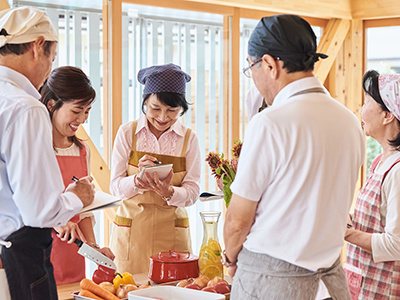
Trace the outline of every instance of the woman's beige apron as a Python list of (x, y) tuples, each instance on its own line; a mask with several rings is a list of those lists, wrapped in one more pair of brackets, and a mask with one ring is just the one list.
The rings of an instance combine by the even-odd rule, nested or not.
[[(149, 270), (149, 257), (162, 251), (167, 251), (171, 249), (180, 251), (187, 250), (191, 252), (191, 244), (188, 215), (186, 209), (182, 207), (169, 206), (157, 193), (151, 191), (147, 191), (124, 201), (117, 211), (112, 228), (112, 234), (110, 243), (110, 247), (116, 256), (115, 261), (118, 272), (129, 272), (133, 274), (140, 273), (147, 273)], [(132, 148), (130, 154), (127, 171), (128, 176), (139, 173), (138, 162), (140, 158), (146, 154), (150, 155), (156, 158), (164, 164), (173, 164), (173, 175), (171, 183), (174, 186), (179, 186), (186, 174), (186, 159), (185, 155), (191, 129), (187, 129), (181, 153), (181, 156), (174, 156), (164, 155), (146, 152), (136, 151), (136, 131), (137, 123), (136, 120), (133, 124)]]

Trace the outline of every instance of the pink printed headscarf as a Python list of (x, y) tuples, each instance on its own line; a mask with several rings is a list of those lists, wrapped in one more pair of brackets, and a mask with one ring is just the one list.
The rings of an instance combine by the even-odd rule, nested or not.
[(383, 101), (390, 112), (400, 121), (400, 74), (386, 74), (379, 76), (379, 89), (380, 95)]

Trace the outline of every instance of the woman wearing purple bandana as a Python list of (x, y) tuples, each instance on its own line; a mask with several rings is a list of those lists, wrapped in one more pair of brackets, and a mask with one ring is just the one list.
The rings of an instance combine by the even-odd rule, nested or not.
[[(172, 64), (167, 64), (141, 69), (138, 73), (138, 81), (144, 85), (142, 108), (143, 113), (138, 120), (124, 124), (119, 128), (114, 145), (112, 160), (110, 191), (115, 195), (125, 200), (118, 209), (113, 225), (110, 247), (116, 256), (115, 260), (118, 270), (134, 273), (144, 273), (149, 271), (149, 257), (153, 255), (173, 249), (177, 251), (191, 251), (191, 244), (188, 215), (185, 207), (194, 204), (199, 197), (200, 185), (200, 174), (201, 166), (199, 141), (196, 133), (182, 124), (179, 119), (188, 109), (189, 104), (185, 97), (185, 84), (191, 80), (190, 76), (181, 70), (179, 66)], [(162, 181), (155, 174), (154, 179), (147, 176), (147, 181), (138, 177), (139, 172), (146, 166), (153, 166), (159, 164), (173, 164), (173, 171)]]
[(400, 74), (379, 75), (377, 71), (368, 71), (363, 77), (363, 87), (365, 94), (365, 103), (361, 110), (362, 123), (365, 134), (379, 142), (383, 149), (383, 153), (377, 157), (373, 161), (366, 181), (358, 196), (351, 225), (347, 230), (345, 239), (348, 243), (345, 270), (353, 300), (358, 299), (400, 299), (400, 172)]

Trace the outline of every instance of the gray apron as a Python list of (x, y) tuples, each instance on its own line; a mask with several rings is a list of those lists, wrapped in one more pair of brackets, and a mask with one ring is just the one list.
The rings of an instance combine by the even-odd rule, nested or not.
[(319, 283), (319, 279), (323, 281), (331, 296), (335, 300), (351, 300), (349, 289), (344, 271), (338, 258), (332, 266), (328, 268), (321, 268), (314, 272), (279, 259), (274, 258), (265, 254), (254, 253), (243, 247), (238, 257), (238, 268), (233, 281), (231, 296), (231, 300), (245, 299), (247, 300), (260, 299), (277, 300), (315, 300), (318, 291)]

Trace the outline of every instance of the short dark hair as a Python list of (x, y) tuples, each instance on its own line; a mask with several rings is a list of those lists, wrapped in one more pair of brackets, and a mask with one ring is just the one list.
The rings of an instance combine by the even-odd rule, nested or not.
[[(0, 55), (6, 55), (10, 54), (21, 55), (27, 52), (31, 47), (33, 43), (34, 42), (28, 42), (30, 43), (14, 44), (7, 44), (0, 48)], [(44, 52), (47, 56), (50, 55), (51, 49), (51, 47), (55, 41), (45, 41), (44, 46)]]
[[(369, 70), (364, 74), (363, 79), (363, 91), (379, 104), (383, 111), (389, 111), (389, 110), (383, 101), (380, 94), (379, 89), (379, 75), (380, 75), (377, 71), (373, 70)], [(400, 130), (395, 139), (391, 140), (389, 140), (389, 144), (394, 147), (399, 151), (400, 151)], [(397, 122), (400, 127), (400, 120), (399, 121), (396, 117)]]
[[(78, 104), (87, 105), (91, 104), (95, 99), (96, 93), (91, 84), (90, 80), (82, 70), (78, 68), (70, 66), (65, 66), (54, 69), (41, 89), (41, 96), (40, 100), (46, 107), (49, 111), (50, 117), (52, 119), (54, 112), (61, 108), (64, 103), (72, 102), (78, 100), (79, 100)], [(80, 148), (84, 147), (75, 135), (69, 138), (69, 140), (74, 143)], [(52, 99), (57, 102), (55, 104), (50, 111), (47, 106), (48, 102)]]
[[(155, 93), (156, 96), (159, 101), (164, 104), (171, 107), (181, 107), (182, 109), (181, 116), (185, 114), (188, 109), (190, 104), (186, 101), (185, 94), (181, 94), (170, 92), (158, 92), (160, 93)], [(145, 113), (145, 108), (144, 110), (146, 100), (153, 94), (144, 94), (143, 97), (142, 108), (142, 112)]]

